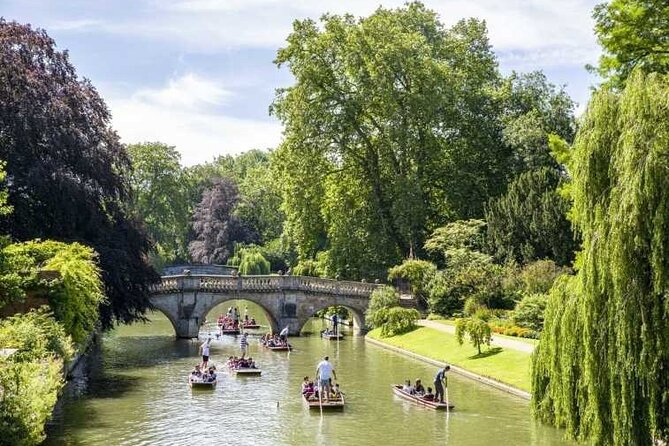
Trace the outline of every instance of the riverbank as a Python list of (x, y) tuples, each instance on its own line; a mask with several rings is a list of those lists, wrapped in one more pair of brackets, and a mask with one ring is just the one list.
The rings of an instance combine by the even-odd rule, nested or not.
[(469, 344), (459, 345), (454, 335), (427, 327), (419, 327), (413, 331), (397, 336), (382, 338), (378, 329), (370, 331), (365, 339), (375, 344), (410, 356), (425, 362), (439, 365), (446, 363), (452, 366), (453, 370), (471, 378), (524, 398), (530, 399), (530, 365), (531, 355), (526, 352), (498, 347), (491, 347), (479, 355), (476, 349)]

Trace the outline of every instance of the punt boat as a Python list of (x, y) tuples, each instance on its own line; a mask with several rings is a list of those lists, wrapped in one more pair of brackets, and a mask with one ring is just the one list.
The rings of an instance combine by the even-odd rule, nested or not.
[(310, 398), (303, 394), (302, 398), (306, 407), (307, 407), (311, 410), (321, 410), (321, 406), (323, 410), (343, 410), (345, 405), (343, 393), (339, 399), (330, 399), (329, 401)]
[(427, 400), (418, 395), (414, 395), (404, 391), (402, 385), (393, 385), (392, 387), (394, 394), (401, 398), (406, 400), (411, 401), (419, 405), (437, 410), (444, 410), (448, 409), (451, 410), (455, 408), (455, 406), (449, 402), (448, 404), (435, 401)]

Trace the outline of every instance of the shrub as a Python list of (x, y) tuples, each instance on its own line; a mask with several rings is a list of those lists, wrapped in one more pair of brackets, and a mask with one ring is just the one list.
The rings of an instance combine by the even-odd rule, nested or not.
[[(374, 313), (380, 310), (399, 306), (400, 302), (400, 298), (394, 288), (390, 286), (382, 286), (382, 287), (375, 289), (369, 299), (369, 305), (366, 312), (367, 320), (372, 320), (374, 317)], [(377, 325), (372, 324), (373, 327), (377, 327)]]
[(385, 308), (380, 310), (375, 313), (376, 322), (377, 326), (381, 328), (381, 337), (393, 336), (405, 333), (414, 329), (416, 325), (415, 322), (421, 317), (417, 310), (399, 307), (393, 307), (391, 308)]
[(388, 272), (388, 280), (400, 279), (407, 280), (411, 286), (412, 294), (422, 299), (426, 299), (426, 286), (430, 279), (434, 276), (437, 271), (437, 266), (428, 261), (412, 259), (408, 259), (401, 264), (390, 268)]
[(14, 348), (19, 350), (11, 356), (13, 361), (36, 361), (51, 357), (55, 355), (66, 361), (72, 357), (74, 351), (71, 340), (61, 325), (55, 320), (47, 307), (43, 307), (24, 314), (19, 314), (3, 319), (0, 323), (0, 348)]
[(544, 313), (547, 305), (548, 297), (544, 294), (532, 294), (524, 297), (516, 306), (512, 317), (513, 321), (516, 325), (540, 332), (543, 328), (544, 318)]
[(450, 315), (463, 309), (465, 301), (470, 298), (475, 300), (479, 305), (483, 305), (489, 308), (513, 308), (513, 301), (506, 298), (501, 283), (505, 268), (490, 262), (489, 260), (466, 264), (458, 268), (437, 272), (428, 285), (429, 295), (428, 302), (430, 311), (441, 314)]
[(0, 444), (23, 445), (30, 446), (39, 444), (44, 438), (44, 425), (51, 414), (63, 382), (62, 368), (64, 361), (70, 358), (73, 352), (71, 339), (45, 307), (39, 310), (13, 316), (0, 321), (0, 348), (15, 348), (19, 350), (7, 358), (0, 359)]
[(528, 328), (520, 327), (516, 325), (510, 320), (501, 320), (497, 319), (490, 322), (491, 330), (495, 333), (507, 336), (538, 339), (539, 335), (537, 331), (532, 330)]
[[(31, 241), (6, 246), (2, 251), (0, 283), (4, 284), (3, 288), (18, 286), (24, 295), (26, 290), (40, 290), (45, 294), (56, 319), (62, 323), (67, 333), (77, 342), (82, 342), (94, 328), (99, 316), (98, 307), (104, 300), (103, 288), (99, 268), (96, 263), (97, 255), (91, 248), (77, 243), (68, 244), (54, 241)], [(59, 279), (48, 281), (40, 280), (37, 275), (39, 268), (58, 271), (60, 275)]]
[(57, 400), (57, 395), (63, 384), (62, 371), (62, 360), (54, 358), (50, 358), (36, 362), (18, 362), (0, 361), (0, 386), (2, 390), (2, 398), (0, 398), (0, 444), (16, 446), (33, 446), (41, 443), (45, 439), (44, 426), (51, 415), (54, 406)]
[(317, 277), (324, 277), (324, 271), (321, 264), (317, 261), (312, 259), (307, 259), (305, 260), (300, 260), (294, 268), (292, 268), (292, 275), (304, 276)]
[(505, 293), (517, 301), (527, 294), (546, 294), (551, 288), (557, 277), (571, 272), (571, 268), (558, 266), (551, 260), (539, 260), (521, 267), (509, 266), (503, 281), (503, 285)]

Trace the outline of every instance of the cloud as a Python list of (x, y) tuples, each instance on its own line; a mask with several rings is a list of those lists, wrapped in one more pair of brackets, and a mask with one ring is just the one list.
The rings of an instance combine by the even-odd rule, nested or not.
[(191, 73), (169, 81), (167, 86), (160, 89), (147, 89), (136, 92), (134, 96), (134, 100), (159, 106), (185, 108), (190, 110), (204, 107), (222, 105), (225, 99), (232, 93), (224, 89), (216, 82)]
[[(128, 9), (143, 13), (132, 13), (123, 20), (111, 20), (107, 22), (91, 22), (89, 27), (106, 32), (168, 42), (185, 51), (210, 53), (228, 49), (250, 47), (277, 48), (282, 47), (295, 19), (311, 18), (316, 19), (326, 12), (338, 14), (350, 13), (356, 16), (367, 16), (381, 5), (388, 8), (402, 7), (406, 0), (322, 0), (318, 1), (296, 0), (180, 0), (169, 2), (162, 0), (143, 0), (140, 7)], [(517, 58), (526, 57), (530, 60), (536, 58), (531, 52), (546, 50), (552, 51), (556, 57), (568, 56), (564, 58), (541, 60), (556, 65), (574, 62), (572, 52), (582, 56), (596, 51), (591, 12), (598, 0), (506, 0), (425, 0), (427, 7), (434, 9), (446, 25), (451, 25), (463, 18), (474, 17), (486, 20), (492, 45), (498, 52), (515, 52)], [(581, 57), (577, 63), (594, 62)], [(562, 53), (556, 53), (552, 48), (563, 48)], [(72, 30), (80, 31), (84, 26)]]
[(118, 132), (124, 143), (131, 143), (147, 141), (159, 141), (175, 146), (182, 155), (182, 163), (187, 166), (209, 161), (217, 155), (237, 153), (256, 148), (262, 149), (276, 147), (281, 138), (281, 127), (278, 122), (235, 118), (224, 113), (219, 107), (230, 93), (212, 80), (203, 78), (194, 74), (188, 74), (169, 80), (161, 89), (141, 89), (128, 96), (112, 93), (105, 95), (113, 116), (113, 126)]

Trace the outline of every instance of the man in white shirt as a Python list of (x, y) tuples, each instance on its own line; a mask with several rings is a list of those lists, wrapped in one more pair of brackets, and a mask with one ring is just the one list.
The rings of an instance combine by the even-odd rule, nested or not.
[(202, 355), (202, 362), (201, 367), (203, 371), (207, 368), (209, 356), (210, 354), (210, 345), (211, 339), (210, 337), (200, 346), (200, 350)]
[(318, 364), (316, 372), (316, 376), (318, 377), (319, 393), (322, 399), (324, 395), (326, 401), (329, 401), (330, 389), (330, 378), (333, 377), (337, 380), (335, 371), (332, 365), (329, 361), (329, 357), (325, 356), (323, 360)]

